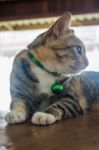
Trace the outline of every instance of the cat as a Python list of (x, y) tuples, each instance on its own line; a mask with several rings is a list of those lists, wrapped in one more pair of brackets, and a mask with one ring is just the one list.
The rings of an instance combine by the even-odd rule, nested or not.
[[(27, 49), (20, 52), (15, 58), (13, 64), (12, 71), (10, 77), (10, 85), (11, 97), (12, 101), (10, 106), (11, 110), (10, 112), (6, 114), (5, 119), (9, 124), (13, 124), (25, 122), (27, 119), (31, 119), (33, 124), (38, 124), (42, 125), (51, 124), (57, 120), (56, 118), (60, 118), (61, 113), (56, 117), (50, 112), (50, 108), (54, 107), (55, 103), (55, 111), (57, 108), (57, 113), (60, 109), (62, 104), (61, 104), (64, 98), (64, 92), (57, 93), (51, 89), (53, 84), (56, 83), (56, 79), (60, 83), (59, 88), (64, 88), (63, 84), (66, 82), (67, 78), (71, 79), (71, 76), (76, 74), (80, 72), (88, 66), (88, 60), (86, 56), (85, 47), (83, 43), (79, 38), (74, 35), (74, 30), (70, 29), (71, 17), (72, 16), (70, 12), (66, 12), (45, 32), (39, 35), (33, 42), (28, 45)], [(57, 103), (60, 103), (59, 110), (56, 106)], [(76, 103), (72, 105), (76, 108)], [(52, 87), (57, 89), (57, 86)], [(71, 102), (74, 103), (74, 101)], [(69, 106), (69, 101), (68, 104)]]
[[(99, 72), (91, 71), (86, 71), (74, 76), (69, 77), (65, 80), (64, 85), (65, 89), (64, 90), (60, 95), (49, 97), (48, 100), (50, 104), (45, 110), (40, 112), (36, 112), (32, 118), (32, 122), (37, 125), (48, 125), (61, 120), (76, 117), (82, 114), (84, 114), (88, 111), (97, 110), (99, 110)], [(44, 105), (43, 102), (42, 104)]]

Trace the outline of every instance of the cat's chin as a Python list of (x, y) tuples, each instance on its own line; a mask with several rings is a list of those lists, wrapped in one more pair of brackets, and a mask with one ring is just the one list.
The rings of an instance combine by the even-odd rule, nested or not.
[(81, 72), (81, 69), (80, 71), (76, 70), (78, 71), (74, 70), (76, 71), (63, 71), (57, 72), (60, 74), (64, 76), (69, 76), (79, 74), (77, 73)]
[(79, 73), (75, 74), (62, 74), (60, 75), (66, 78), (70, 78), (79, 74)]
[(75, 76), (81, 74), (84, 70), (85, 69), (81, 70), (78, 72), (65, 73), (61, 73), (60, 72), (61, 76), (68, 77)]

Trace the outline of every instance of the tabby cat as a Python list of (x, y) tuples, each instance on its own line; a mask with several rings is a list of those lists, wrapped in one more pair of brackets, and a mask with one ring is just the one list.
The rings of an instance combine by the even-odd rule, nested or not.
[[(29, 44), (27, 49), (20, 52), (16, 57), (14, 61), (12, 70), (10, 78), (10, 88), (12, 101), (11, 102), (11, 111), (4, 117), (9, 124), (13, 124), (25, 122), (29, 117), (33, 124), (41, 125), (45, 125), (54, 123), (55, 121), (63, 119), (68, 117), (78, 116), (83, 110), (85, 112), (86, 102), (81, 94), (80, 82), (78, 76), (73, 76), (84, 69), (88, 65), (88, 61), (86, 57), (84, 45), (80, 39), (75, 36), (74, 31), (70, 29), (71, 17), (71, 12), (67, 12), (57, 20), (49, 30), (45, 32), (40, 35), (30, 44)], [(82, 97), (79, 99), (80, 95)], [(77, 77), (77, 84), (76, 82)]]

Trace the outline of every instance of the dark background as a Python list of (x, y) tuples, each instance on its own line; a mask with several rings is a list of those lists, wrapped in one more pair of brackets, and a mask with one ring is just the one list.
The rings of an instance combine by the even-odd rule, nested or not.
[(19, 19), (36, 18), (49, 17), (62, 15), (65, 11), (70, 11), (74, 14), (82, 14), (86, 13), (99, 12), (99, 1), (97, 0), (0, 0), (0, 20), (14, 20)]

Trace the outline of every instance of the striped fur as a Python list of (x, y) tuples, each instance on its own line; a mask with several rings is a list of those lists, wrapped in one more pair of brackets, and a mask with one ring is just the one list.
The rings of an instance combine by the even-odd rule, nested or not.
[[(44, 111), (45, 114), (50, 114), (55, 117), (54, 122), (65, 119), (76, 117), (90, 110), (97, 109), (99, 110), (99, 74), (98, 72), (91, 71), (87, 71), (80, 74), (81, 75), (72, 76), (72, 78), (68, 79), (67, 80), (65, 84), (65, 89), (61, 96), (54, 95), (54, 96), (49, 98), (49, 99), (47, 100), (51, 102), (49, 106)], [(35, 123), (34, 119), (32, 120), (34, 124), (41, 124), (41, 125), (50, 124), (47, 119), (47, 116), (44, 123), (44, 120), (40, 122), (40, 120), (36, 120), (36, 123)], [(38, 114), (38, 117), (39, 119), (39, 116), (40, 115), (40, 118), (43, 118), (43, 114), (40, 114), (37, 113), (36, 111), (36, 116)], [(54, 103), (56, 97), (57, 101)], [(52, 101), (51, 99), (53, 99), (53, 103)], [(34, 116), (35, 118), (35, 115)]]
[(72, 99), (67, 98), (65, 99), (66, 98), (63, 99), (59, 102), (57, 102), (51, 106), (46, 110), (44, 111), (47, 113), (53, 114), (57, 119), (58, 117), (58, 120), (60, 120), (68, 118), (72, 118), (78, 116), (82, 113), (82, 110), (78, 102), (77, 101), (73, 101)]
[[(38, 36), (32, 43), (28, 45), (27, 49), (19, 53), (15, 58), (10, 78), (10, 82), (11, 100), (12, 98), (11, 105), (11, 112), (7, 114), (5, 118), (8, 123), (11, 124), (19, 123), (23, 122), (27, 120), (27, 118), (32, 117), (33, 124), (44, 124), (42, 125), (54, 123), (56, 120), (60, 120), (66, 118), (77, 116), (86, 110), (87, 106), (86, 102), (81, 92), (77, 96), (74, 91), (77, 93), (77, 90), (81, 91), (80, 85), (79, 81), (73, 80), (71, 85), (71, 78), (67, 81), (65, 85), (65, 91), (59, 95), (55, 95), (50, 89), (51, 85), (55, 82), (55, 77), (49, 74), (37, 66), (32, 62), (28, 56), (28, 51), (31, 51), (35, 56), (48, 70), (56, 72), (62, 74), (68, 74), (72, 75), (77, 73), (84, 69), (88, 65), (88, 61), (86, 57), (85, 49), (84, 45), (80, 39), (76, 37), (73, 30), (70, 27), (71, 17), (71, 13), (67, 12), (55, 22), (55, 24), (47, 31)], [(68, 87), (74, 87), (75, 91)], [(81, 102), (77, 100), (81, 98)], [(77, 87), (73, 86), (77, 84)]]
[[(39, 124), (43, 125), (47, 124), (51, 124), (51, 120), (52, 117), (53, 116), (54, 118), (54, 122), (52, 118), (52, 122), (53, 123), (60, 120), (76, 117), (80, 115), (85, 113), (90, 110), (97, 109), (99, 110), (99, 73), (97, 72), (92, 71), (87, 71), (85, 72), (84, 72), (79, 75), (74, 76), (67, 78), (67, 79), (64, 83), (65, 89), (63, 93), (59, 95), (57, 95), (51, 96), (46, 99), (49, 105), (50, 106), (45, 106), (48, 108), (43, 107), (43, 109), (39, 109), (33, 116), (32, 119), (33, 124)], [(47, 114), (48, 114), (52, 115), (50, 119), (48, 115), (48, 118), (47, 119)], [(44, 113), (43, 114), (41, 113), (40, 115), (39, 111), (43, 112), (41, 111), (43, 110)], [(42, 101), (41, 107), (46, 105), (43, 105), (44, 102)], [(42, 121), (40, 118), (43, 118), (43, 123)], [(46, 116), (44, 119), (43, 116)], [(50, 122), (48, 121), (49, 120), (50, 120)], [(37, 119), (36, 117), (37, 115)], [(36, 119), (36, 123), (35, 121)]]

